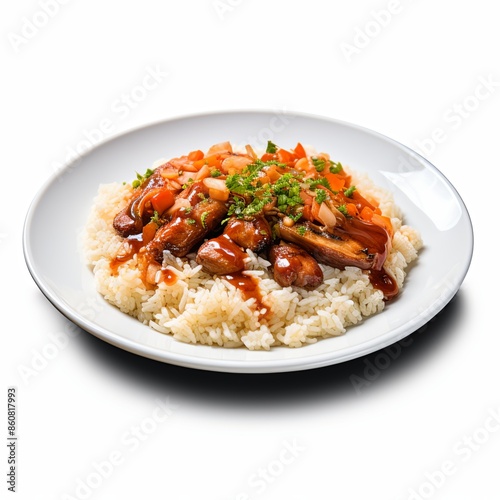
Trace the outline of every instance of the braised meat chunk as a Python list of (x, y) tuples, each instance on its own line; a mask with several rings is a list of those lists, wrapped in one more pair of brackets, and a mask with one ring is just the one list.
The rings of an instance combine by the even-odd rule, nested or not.
[(207, 271), (213, 274), (230, 274), (241, 271), (245, 268), (245, 263), (246, 253), (230, 238), (224, 234), (216, 238), (211, 239), (202, 244), (197, 253), (196, 262), (201, 265)]
[(323, 273), (316, 260), (304, 250), (295, 245), (286, 243), (272, 246), (269, 252), (269, 259), (273, 267), (274, 278), (282, 287), (297, 286), (310, 290), (315, 288), (323, 282)]
[(262, 251), (272, 243), (272, 232), (268, 222), (262, 215), (257, 217), (239, 219), (235, 217), (230, 218), (224, 230), (224, 234), (241, 247), (250, 249), (254, 252), (258, 252)]
[(221, 222), (226, 215), (227, 209), (223, 203), (206, 197), (203, 201), (199, 202), (189, 210), (182, 206), (172, 218), (172, 220), (158, 229), (152, 241), (147, 244), (141, 251), (152, 256), (158, 262), (162, 262), (163, 258), (163, 251), (167, 250), (177, 257), (184, 257), (210, 233), (219, 227)]

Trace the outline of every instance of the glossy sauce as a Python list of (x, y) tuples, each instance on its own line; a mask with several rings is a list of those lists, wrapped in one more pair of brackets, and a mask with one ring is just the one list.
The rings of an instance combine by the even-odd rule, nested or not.
[(198, 261), (204, 265), (205, 269), (212, 273), (217, 274), (234, 273), (243, 270), (245, 266), (244, 260), (248, 255), (226, 235), (223, 234), (206, 242), (200, 249), (198, 255), (205, 256), (202, 262)]
[(369, 273), (370, 282), (372, 283), (373, 287), (377, 289), (383, 291), (385, 300), (390, 300), (395, 297), (398, 293), (398, 286), (395, 280), (388, 275), (383, 269), (379, 271), (371, 269)]
[(110, 261), (109, 265), (113, 276), (116, 276), (118, 273), (118, 269), (120, 265), (129, 260), (143, 247), (142, 234), (137, 235), (124, 239), (124, 240), (120, 249), (117, 255), (114, 259)]
[(161, 271), (161, 275), (160, 282), (164, 282), (165, 284), (169, 286), (173, 285), (177, 282), (178, 278), (176, 274), (170, 270), (168, 269), (162, 269)]
[(227, 281), (240, 290), (245, 301), (252, 298), (255, 298), (255, 305), (257, 309), (266, 308), (267, 311), (264, 316), (266, 316), (269, 312), (269, 308), (262, 303), (262, 295), (259, 286), (259, 279), (252, 276), (245, 275), (240, 272), (226, 275), (223, 276)]
[(390, 242), (390, 237), (385, 229), (375, 224), (353, 218), (348, 220), (344, 228), (346, 232), (366, 246), (369, 253), (375, 255), (374, 266), (369, 272), (370, 281), (374, 288), (383, 291), (385, 300), (390, 300), (398, 294), (398, 286), (395, 280), (388, 275), (382, 267), (388, 254)]

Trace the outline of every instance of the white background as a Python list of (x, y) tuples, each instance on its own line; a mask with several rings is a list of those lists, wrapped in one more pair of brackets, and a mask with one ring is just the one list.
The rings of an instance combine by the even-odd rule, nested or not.
[[(2, 184), (0, 230), (2, 329), (2, 395), (12, 385), (18, 389), (18, 459), (17, 498), (42, 500), (72, 498), (285, 499), (328, 498), (416, 499), (420, 498), (487, 499), (499, 497), (500, 426), (491, 415), (500, 413), (497, 310), (499, 302), (492, 297), (491, 275), (499, 276), (493, 232), (498, 225), (497, 188), (492, 181), (499, 167), (498, 149), (500, 85), (498, 16), (491, 0), (462, 1), (388, 0), (286, 2), (257, 0), (127, 1), (74, 0), (41, 7), (42, 1), (10, 2), (1, 8)], [(180, 368), (143, 359), (110, 346), (82, 331), (68, 338), (69, 324), (45, 299), (26, 270), (21, 245), (23, 219), (35, 193), (86, 136), (106, 121), (102, 139), (148, 122), (190, 113), (234, 109), (284, 109), (328, 116), (372, 128), (422, 152), (457, 188), (470, 212), (475, 231), (475, 251), (471, 268), (456, 298), (427, 327), (417, 332), (389, 367), (373, 369), (377, 354), (341, 365), (305, 372), (268, 376), (218, 374)], [(156, 68), (159, 83), (145, 93), (137, 89), (150, 68)], [(64, 344), (49, 361), (43, 354), (58, 336)], [(7, 448), (2, 444), (1, 470), (7, 472)], [(124, 106), (123, 95), (132, 93), (141, 100)], [(158, 399), (170, 406), (168, 419), (158, 407)], [(357, 377), (368, 380), (358, 391), (352, 381)], [(2, 497), (8, 486), (3, 472)]]

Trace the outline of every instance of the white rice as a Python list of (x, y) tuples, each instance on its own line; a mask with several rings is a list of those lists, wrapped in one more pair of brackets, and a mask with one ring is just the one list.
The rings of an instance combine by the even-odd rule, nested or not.
[[(324, 274), (324, 283), (311, 292), (297, 287), (281, 287), (273, 280), (269, 262), (248, 250), (248, 273), (258, 277), (263, 298), (259, 308), (254, 299), (244, 300), (240, 291), (223, 278), (207, 274), (195, 261), (195, 253), (179, 260), (166, 252), (164, 266), (177, 275), (177, 281), (172, 285), (161, 283), (153, 290), (147, 289), (141, 280), (135, 256), (120, 266), (115, 276), (109, 268), (123, 241), (112, 228), (113, 218), (120, 209), (125, 206), (134, 192), (130, 185), (114, 184), (100, 185), (84, 234), (84, 248), (86, 257), (95, 274), (97, 289), (107, 301), (162, 334), (169, 334), (179, 341), (229, 347), (245, 347), (252, 350), (261, 349), (267, 350), (274, 346), (300, 347), (320, 339), (344, 334), (347, 328), (384, 309), (383, 293), (372, 286), (367, 275), (357, 268), (349, 267), (342, 271), (320, 264)], [(391, 195), (378, 188), (365, 176), (353, 176), (353, 182), (364, 195), (378, 200), (383, 214), (391, 218), (395, 233), (385, 267), (386, 271), (395, 278), (400, 289), (406, 276), (405, 267), (417, 257), (417, 252), (423, 244), (417, 230), (402, 224), (400, 210), (395, 206)]]

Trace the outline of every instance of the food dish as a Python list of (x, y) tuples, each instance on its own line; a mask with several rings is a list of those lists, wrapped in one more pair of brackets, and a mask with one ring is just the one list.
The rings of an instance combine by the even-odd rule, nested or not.
[[(126, 350), (165, 362), (209, 370), (258, 373), (300, 370), (333, 364), (364, 355), (400, 340), (427, 322), (447, 304), (457, 291), (468, 269), (472, 253), (472, 227), (464, 204), (452, 186), (435, 167), (407, 148), (379, 134), (353, 125), (313, 116), (265, 112), (231, 112), (185, 117), (154, 124), (117, 137), (97, 147), (49, 181), (33, 201), (27, 216), (24, 231), (24, 250), (28, 267), (37, 284), (50, 301), (64, 314), (80, 326), (102, 339)], [(129, 178), (130, 164), (141, 170), (144, 163), (165, 155), (172, 157), (190, 149), (194, 133), (201, 148), (206, 148), (228, 136), (238, 143), (264, 143), (271, 138), (275, 143), (289, 144), (301, 139), (304, 143), (313, 144), (320, 150), (335, 151), (335, 156), (356, 171), (368, 173), (375, 183), (394, 193), (396, 204), (401, 207), (408, 224), (420, 229), (425, 247), (400, 296), (389, 305), (384, 312), (357, 326), (346, 335), (294, 350), (278, 348), (268, 352), (242, 350), (184, 344), (154, 332), (107, 304), (95, 290), (92, 273), (85, 265), (76, 240), (83, 227), (98, 184)]]
[(422, 245), (418, 231), (402, 224), (401, 216), (390, 194), (376, 188), (370, 180), (351, 171), (325, 153), (319, 153), (299, 143), (292, 149), (285, 149), (269, 141), (265, 151), (258, 154), (250, 144), (238, 147), (226, 141), (210, 147), (208, 151), (194, 150), (180, 157), (158, 161), (132, 182), (101, 185), (85, 229), (84, 246), (88, 261), (96, 277), (96, 288), (109, 302), (156, 330), (184, 342), (268, 350), (277, 346), (299, 347), (345, 333), (347, 328), (384, 309), (385, 301), (393, 300), (404, 282), (406, 265), (415, 260)]

